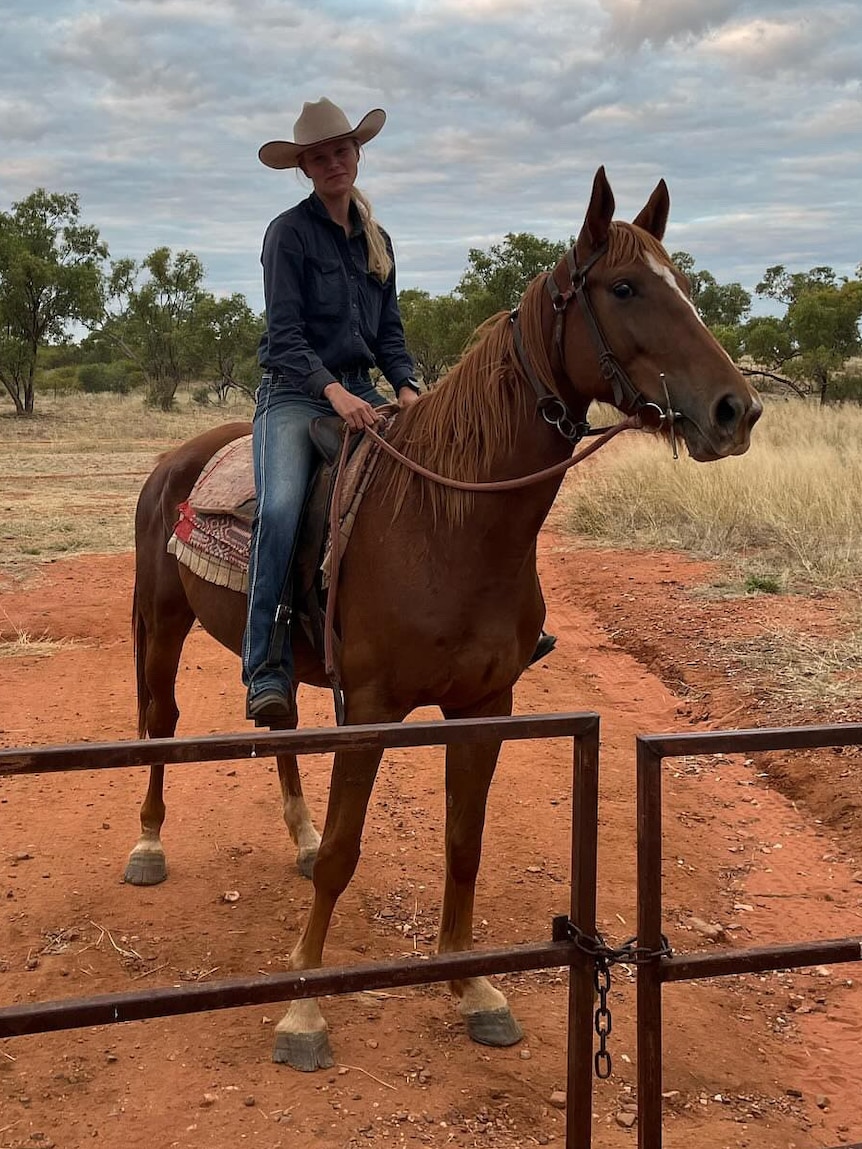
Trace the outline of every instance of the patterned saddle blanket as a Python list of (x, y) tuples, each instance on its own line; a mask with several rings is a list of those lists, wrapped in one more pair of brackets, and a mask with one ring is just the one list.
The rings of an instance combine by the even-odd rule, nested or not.
[[(226, 444), (206, 464), (186, 501), (178, 507), (179, 518), (167, 545), (168, 551), (193, 573), (210, 583), (247, 593), (251, 528), (256, 502), (250, 434)], [(343, 480), (338, 543), (343, 554), (359, 506), (379, 455), (371, 439), (363, 438), (348, 460)], [(300, 552), (303, 548), (302, 537), (311, 534), (318, 540), (326, 539), (326, 546), (317, 545), (313, 561), (322, 573), (322, 585), (326, 587), (332, 541), (328, 536), (328, 526), (319, 525), (310, 532), (307, 523), (300, 536)], [(320, 515), (327, 500), (309, 498), (309, 507)], [(313, 482), (327, 482), (332, 469), (324, 465)]]

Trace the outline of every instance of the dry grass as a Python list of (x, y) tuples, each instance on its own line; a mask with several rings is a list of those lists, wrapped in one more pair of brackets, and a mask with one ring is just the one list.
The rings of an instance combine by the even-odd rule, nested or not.
[(856, 585), (862, 566), (862, 438), (862, 409), (851, 407), (825, 409), (797, 401), (768, 403), (747, 455), (704, 467), (683, 456), (673, 464), (666, 444), (643, 436), (620, 437), (567, 483), (561, 501), (561, 519), (568, 530), (617, 546), (677, 548), (701, 556), (733, 558), (743, 570), (771, 575), (779, 585), (832, 587)]
[(140, 396), (78, 395), (54, 398), (39, 396), (36, 416), (28, 419), (17, 419), (6, 405), (0, 405), (0, 571), (16, 576), (26, 574), (35, 562), (83, 552), (103, 553), (126, 550), (133, 545), (133, 515), (138, 493), (158, 454), (220, 422), (251, 417), (251, 405), (245, 401), (225, 409), (202, 408), (183, 400), (176, 413), (166, 414), (145, 408)]
[(745, 669), (754, 671), (759, 681), (767, 681), (772, 698), (780, 703), (796, 706), (814, 703), (832, 705), (850, 702), (862, 696), (862, 630), (850, 628), (845, 638), (833, 639), (804, 635), (794, 631), (778, 629), (743, 640), (730, 639), (722, 643), (723, 653)]
[(58, 651), (86, 645), (72, 639), (64, 638), (57, 639), (50, 636), (47, 631), (38, 636), (34, 636), (16, 625), (5, 610), (0, 611), (0, 659), (14, 657), (40, 657), (56, 653)]

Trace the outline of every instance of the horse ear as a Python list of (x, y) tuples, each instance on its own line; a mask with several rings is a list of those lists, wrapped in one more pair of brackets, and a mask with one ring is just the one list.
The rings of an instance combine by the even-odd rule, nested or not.
[(583, 243), (593, 250), (606, 243), (609, 228), (615, 209), (615, 200), (603, 166), (600, 166), (594, 178), (591, 197), (578, 243)]
[(632, 222), (650, 234), (660, 242), (664, 236), (670, 209), (670, 201), (668, 189), (664, 179), (661, 179), (657, 185), (644, 208)]

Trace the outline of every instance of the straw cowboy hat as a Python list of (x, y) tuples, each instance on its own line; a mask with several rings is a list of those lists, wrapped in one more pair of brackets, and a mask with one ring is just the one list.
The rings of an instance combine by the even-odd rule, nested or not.
[(301, 153), (311, 146), (343, 137), (352, 137), (360, 144), (365, 144), (377, 135), (385, 123), (386, 113), (378, 108), (370, 111), (352, 128), (344, 112), (336, 105), (325, 97), (316, 102), (305, 102), (300, 115), (294, 125), (295, 142), (276, 140), (265, 143), (259, 150), (259, 159), (270, 168), (281, 169), (296, 167)]

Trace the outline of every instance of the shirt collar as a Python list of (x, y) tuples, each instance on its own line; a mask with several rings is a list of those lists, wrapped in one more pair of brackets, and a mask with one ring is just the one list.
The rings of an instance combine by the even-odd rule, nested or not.
[[(312, 192), (308, 198), (308, 202), (311, 208), (316, 214), (335, 226), (337, 226), (330, 216), (326, 207), (316, 192)], [(351, 200), (349, 207), (349, 216), (352, 226), (350, 235), (353, 237), (362, 233), (363, 230), (361, 218), (355, 201)]]

